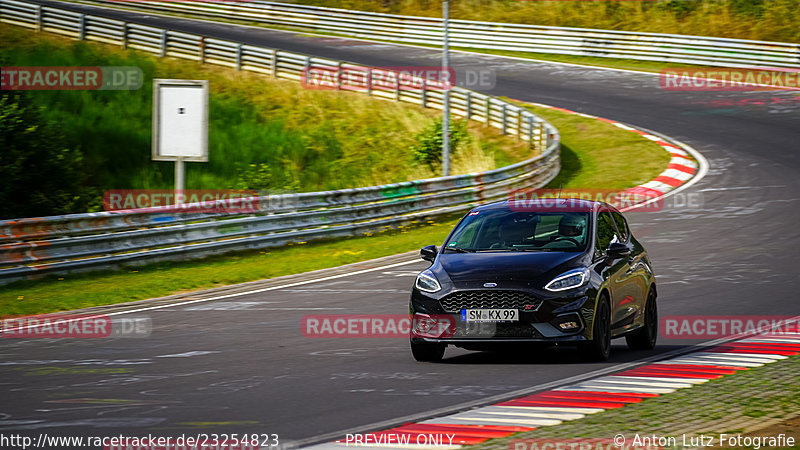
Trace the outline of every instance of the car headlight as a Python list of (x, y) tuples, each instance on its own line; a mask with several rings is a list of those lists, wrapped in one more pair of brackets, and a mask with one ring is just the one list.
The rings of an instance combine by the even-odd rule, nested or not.
[(432, 293), (441, 290), (441, 286), (439, 282), (434, 275), (430, 270), (426, 270), (417, 275), (415, 285), (419, 290)]
[(545, 289), (554, 292), (562, 291), (579, 287), (585, 284), (589, 278), (589, 268), (580, 268), (568, 271), (558, 276), (545, 285)]

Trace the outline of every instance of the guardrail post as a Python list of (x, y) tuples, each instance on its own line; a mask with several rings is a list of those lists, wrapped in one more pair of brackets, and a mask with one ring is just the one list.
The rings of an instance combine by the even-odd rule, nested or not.
[(367, 68), (365, 80), (366, 95), (371, 96), (372, 94), (372, 70)]
[(241, 43), (237, 45), (236, 50), (236, 57), (235, 62), (237, 72), (242, 70), (243, 43), (242, 45)]
[(521, 139), (522, 129), (522, 112), (521, 108), (517, 108), (516, 123), (516, 140), (518, 143)]
[(541, 145), (542, 152), (545, 152), (548, 146), (549, 142), (549, 138), (548, 131), (544, 123), (545, 122), (540, 122), (541, 134), (541, 141), (540, 145)]
[(128, 23), (123, 21), (122, 26), (122, 48), (124, 49), (128, 49)]
[(300, 80), (301, 86), (306, 86), (310, 85), (311, 81), (311, 68), (312, 64), (311, 61), (311, 57), (307, 56), (304, 59), (303, 68), (300, 75)]
[(533, 116), (530, 115), (526, 116), (526, 117), (528, 125), (528, 138), (529, 148), (535, 148), (534, 131), (533, 133), (534, 127), (534, 123)]
[(505, 135), (507, 130), (507, 108), (505, 103), (503, 103), (502, 108), (502, 134)]
[(471, 117), (471, 100), (472, 96), (471, 95), (471, 91), (467, 91), (466, 96), (465, 103), (466, 101), (465, 112), (466, 118), (468, 121)]
[(164, 29), (161, 33), (161, 57), (165, 57), (167, 53), (168, 37), (168, 31)]
[(277, 79), (278, 75), (278, 51), (277, 49), (273, 49), (272, 54), (271, 67), (271, 71), (272, 77)]
[(485, 124), (486, 126), (490, 126), (491, 118), (491, 98), (487, 96), (485, 103)]
[(395, 95), (395, 101), (400, 101), (400, 79), (401, 73), (396, 71), (395, 74), (396, 74)]
[(43, 6), (41, 5), (37, 5), (35, 9), (35, 19), (36, 31), (42, 31), (43, 29)]
[(79, 34), (78, 39), (81, 40), (85, 40), (86, 30), (86, 14), (81, 14), (79, 18)]
[(205, 53), (205, 37), (201, 35), (199, 42), (199, 61), (201, 64), (205, 64), (205, 58), (206, 60)]
[(539, 152), (543, 152), (546, 150), (546, 146), (542, 145), (545, 137), (544, 134), (544, 129), (542, 121), (536, 121), (536, 129), (535, 133), (537, 138), (536, 141)]

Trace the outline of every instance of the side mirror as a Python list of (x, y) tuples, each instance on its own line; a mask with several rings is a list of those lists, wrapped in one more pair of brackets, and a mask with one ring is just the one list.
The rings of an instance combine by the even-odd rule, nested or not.
[(424, 247), (420, 251), (420, 257), (424, 260), (428, 261), (433, 262), (437, 254), (437, 250), (435, 245), (429, 245)]
[(624, 258), (630, 256), (631, 251), (625, 244), (617, 242), (610, 244), (607, 250), (606, 254), (609, 259), (615, 259)]

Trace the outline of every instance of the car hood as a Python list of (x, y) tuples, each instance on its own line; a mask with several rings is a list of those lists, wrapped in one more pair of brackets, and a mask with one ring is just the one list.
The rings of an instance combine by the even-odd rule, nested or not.
[(447, 253), (439, 255), (438, 262), (449, 278), (453, 283), (466, 282), (483, 282), (504, 281), (527, 282), (533, 281), (542, 276), (555, 276), (575, 265), (584, 253), (568, 252), (497, 252), (495, 253)]

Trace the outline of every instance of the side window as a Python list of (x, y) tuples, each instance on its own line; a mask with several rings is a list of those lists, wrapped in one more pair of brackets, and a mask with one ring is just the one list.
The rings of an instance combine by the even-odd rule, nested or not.
[(620, 242), (627, 242), (629, 235), (629, 231), (626, 220), (624, 218), (621, 213), (615, 211), (611, 213), (611, 214), (614, 219), (618, 231), (620, 235)]
[(615, 228), (614, 221), (611, 215), (608, 211), (603, 211), (598, 214), (597, 225), (596, 254), (603, 254), (612, 242), (619, 242), (620, 240)]
[(479, 226), (483, 221), (478, 220), (474, 220), (462, 228), (457, 234), (453, 236), (448, 244), (449, 247), (460, 247), (469, 248), (473, 241), (475, 233)]

